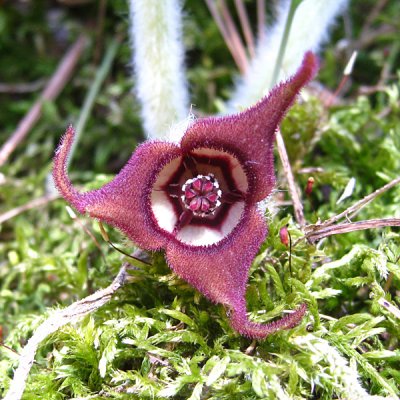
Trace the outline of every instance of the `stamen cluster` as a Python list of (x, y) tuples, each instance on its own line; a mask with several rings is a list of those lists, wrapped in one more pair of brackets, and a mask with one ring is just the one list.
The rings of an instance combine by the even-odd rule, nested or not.
[(210, 173), (206, 176), (202, 175), (198, 175), (194, 178), (188, 179), (182, 187), (182, 192), (181, 199), (185, 207), (191, 211), (194, 215), (204, 217), (211, 214), (214, 214), (215, 210), (221, 205), (221, 200), (222, 192), (219, 188), (219, 184), (214, 175)]

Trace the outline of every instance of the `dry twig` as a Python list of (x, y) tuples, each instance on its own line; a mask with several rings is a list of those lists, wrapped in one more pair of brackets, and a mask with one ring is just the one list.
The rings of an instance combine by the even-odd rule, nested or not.
[(13, 218), (18, 215), (24, 212), (32, 209), (38, 207), (43, 206), (54, 200), (58, 198), (60, 196), (57, 194), (53, 194), (51, 195), (45, 195), (41, 197), (34, 199), (23, 205), (18, 207), (16, 207), (0, 215), (0, 224), (3, 223), (8, 220)]
[(64, 325), (73, 322), (86, 315), (93, 312), (107, 303), (112, 297), (114, 293), (126, 283), (127, 279), (127, 269), (129, 264), (125, 263), (121, 268), (118, 274), (112, 283), (107, 288), (100, 290), (85, 298), (72, 304), (66, 308), (53, 312), (51, 316), (39, 326), (22, 351), (19, 361), (19, 365), (15, 373), (9, 389), (4, 400), (20, 400), (25, 389), (27, 379), (31, 368), (35, 358), (36, 352), (41, 342)]
[(305, 220), (303, 210), (303, 206), (295, 184), (293, 173), (291, 167), (283, 138), (280, 130), (278, 130), (276, 136), (277, 147), (282, 164), (288, 183), (288, 187), (291, 198), (292, 198), (295, 215), (296, 220), (302, 228), (305, 224)]
[(213, 0), (206, 0), (206, 3), (213, 18), (216, 23), (231, 54), (238, 68), (243, 75), (248, 68), (248, 63), (245, 52), (240, 50), (237, 46), (237, 41), (234, 40), (234, 34), (229, 28), (221, 16), (215, 3)]
[(80, 36), (72, 47), (68, 51), (60, 63), (57, 69), (47, 84), (39, 99), (34, 104), (30, 110), (20, 122), (17, 127), (10, 137), (0, 149), (0, 166), (4, 165), (10, 155), (26, 136), (30, 130), (40, 117), (44, 101), (51, 101), (55, 99), (64, 87), (70, 78), (84, 49), (86, 43), (86, 39), (84, 36)]
[(266, 14), (266, 7), (265, 0), (257, 0), (257, 16), (258, 36), (258, 41), (261, 42), (262, 40), (265, 28), (266, 22), (265, 18)]
[(400, 176), (390, 182), (366, 196), (362, 199), (352, 205), (342, 212), (328, 219), (323, 222), (313, 225), (309, 225), (305, 228), (306, 232), (311, 234), (335, 223), (344, 218), (352, 217), (357, 213), (370, 202), (383, 193), (400, 183)]
[(389, 0), (377, 0), (375, 4), (371, 11), (365, 19), (365, 22), (358, 37), (362, 37), (370, 32), (372, 24), (379, 15), (382, 9), (387, 5), (388, 1)]
[(245, 48), (242, 41), (234, 22), (229, 10), (226, 4), (225, 0), (220, 0), (221, 14), (230, 37), (234, 47), (240, 59), (244, 69), (244, 74), (248, 69), (248, 61)]
[(309, 233), (304, 236), (312, 242), (320, 240), (325, 237), (331, 236), (333, 235), (347, 233), (360, 230), (373, 229), (391, 226), (400, 226), (400, 218), (384, 218), (382, 219), (375, 219), (353, 222), (346, 223), (333, 225), (334, 226), (321, 227), (317, 230)]
[(243, 0), (235, 0), (235, 4), (239, 18), (243, 33), (247, 46), (250, 57), (254, 57), (255, 55), (255, 49), (254, 40), (250, 25), (249, 19), (244, 5)]
[(43, 79), (39, 79), (39, 80), (31, 82), (25, 83), (16, 83), (10, 84), (0, 83), (0, 93), (20, 94), (27, 93), (35, 92), (43, 88), (47, 81)]

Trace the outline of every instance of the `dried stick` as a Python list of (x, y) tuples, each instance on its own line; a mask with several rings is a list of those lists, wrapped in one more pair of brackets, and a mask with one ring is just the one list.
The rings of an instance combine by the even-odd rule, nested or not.
[(397, 34), (397, 29), (395, 26), (387, 25), (382, 25), (373, 30), (366, 31), (361, 37), (360, 35), (358, 40), (353, 41), (352, 48), (359, 50), (361, 50), (376, 42), (378, 37), (386, 36), (394, 34)]
[(266, 7), (265, 0), (257, 0), (257, 23), (258, 31), (257, 33), (258, 37), (258, 41), (261, 42), (263, 38), (266, 22), (265, 18), (266, 14)]
[(250, 25), (249, 19), (244, 5), (243, 0), (235, 0), (235, 4), (239, 18), (243, 34), (246, 42), (250, 57), (254, 57), (255, 55), (255, 51), (254, 40)]
[(31, 367), (34, 362), (36, 352), (40, 344), (46, 337), (55, 332), (63, 326), (69, 323), (74, 322), (78, 319), (96, 310), (107, 303), (111, 299), (113, 294), (126, 283), (128, 275), (126, 271), (129, 264), (125, 262), (115, 279), (107, 288), (100, 290), (85, 298), (72, 304), (66, 308), (56, 311), (45, 321), (39, 326), (22, 351), (19, 362), (19, 365), (15, 373), (9, 389), (4, 400), (20, 400), (23, 394)]
[(84, 49), (86, 43), (86, 39), (84, 36), (80, 36), (72, 47), (68, 51), (60, 63), (57, 69), (47, 84), (39, 99), (34, 104), (30, 110), (20, 122), (15, 130), (5, 144), (0, 148), (0, 166), (4, 165), (10, 155), (29, 132), (30, 130), (40, 117), (44, 101), (51, 101), (55, 99), (64, 87), (70, 78)]
[(400, 226), (400, 218), (387, 218), (385, 219), (375, 219), (332, 225), (334, 226), (321, 227), (316, 231), (308, 233), (305, 237), (309, 239), (311, 242), (320, 240), (321, 239), (333, 235), (347, 233), (360, 230), (373, 229), (392, 226)]
[(5, 93), (18, 94), (35, 92), (38, 90), (43, 88), (46, 83), (46, 80), (42, 79), (33, 82), (23, 83), (19, 83), (10, 84), (0, 83), (0, 93)]
[(214, 1), (212, 0), (205, 0), (211, 14), (218, 27), (223, 38), (237, 66), (239, 70), (242, 74), (245, 72), (246, 68), (243, 64), (241, 59), (232, 41), (232, 37), (229, 34), (228, 30), (223, 21), (221, 17)]
[(366, 196), (342, 212), (328, 219), (321, 223), (313, 225), (308, 225), (305, 231), (313, 233), (325, 227), (333, 224), (343, 218), (353, 215), (358, 212), (370, 202), (383, 193), (400, 183), (400, 176), (390, 182)]
[(220, 0), (221, 10), (223, 20), (224, 18), (226, 29), (227, 27), (228, 34), (231, 38), (232, 43), (240, 59), (244, 69), (244, 74), (248, 69), (248, 60), (246, 55), (246, 51), (234, 22), (227, 6), (225, 0)]
[(295, 215), (296, 220), (301, 227), (304, 227), (305, 221), (303, 210), (303, 206), (295, 184), (293, 173), (291, 167), (283, 138), (281, 133), (279, 129), (276, 134), (276, 139), (278, 151), (282, 164), (286, 177), (288, 184), (289, 193), (292, 199)]
[(366, 34), (370, 30), (371, 26), (374, 21), (379, 15), (381, 11), (386, 5), (388, 2), (388, 0), (378, 0), (375, 4), (371, 11), (365, 19), (365, 23), (362, 27), (361, 32), (358, 37), (361, 37)]
[(54, 200), (58, 198), (60, 196), (57, 194), (53, 194), (51, 195), (45, 195), (41, 197), (34, 199), (23, 205), (12, 209), (0, 215), (0, 224), (3, 223), (8, 220), (13, 218), (18, 215), (24, 212), (37, 207), (43, 206)]

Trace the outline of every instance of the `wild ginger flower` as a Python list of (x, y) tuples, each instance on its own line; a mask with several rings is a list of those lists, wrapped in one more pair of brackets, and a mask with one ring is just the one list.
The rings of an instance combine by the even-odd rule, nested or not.
[(73, 187), (66, 172), (67, 160), (74, 136), (73, 128), (69, 127), (55, 155), (53, 175), (55, 183), (62, 196), (78, 210), (118, 228), (140, 247), (152, 251), (165, 249), (167, 263), (174, 272), (197, 289), (213, 302), (222, 303), (228, 308), (232, 327), (242, 334), (252, 338), (263, 338), (276, 330), (292, 328), (300, 321), (306, 310), (305, 305), (283, 319), (267, 324), (251, 323), (246, 314), (245, 292), (250, 265), (267, 233), (267, 223), (258, 208), (258, 203), (269, 196), (275, 185), (273, 154), (274, 135), (279, 123), (301, 89), (316, 74), (317, 64), (315, 56), (310, 52), (305, 55), (301, 66), (293, 77), (277, 86), (256, 105), (236, 115), (217, 117), (199, 118), (190, 125), (179, 144), (161, 141), (147, 141), (139, 146), (119, 174), (109, 183), (97, 190), (81, 193)]

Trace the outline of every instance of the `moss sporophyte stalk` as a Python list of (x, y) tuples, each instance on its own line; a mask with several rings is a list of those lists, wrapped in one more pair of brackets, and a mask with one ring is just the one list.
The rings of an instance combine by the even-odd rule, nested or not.
[(56, 185), (62, 196), (81, 213), (85, 213), (118, 228), (131, 240), (143, 249), (151, 251), (164, 249), (168, 264), (175, 273), (193, 286), (213, 302), (224, 304), (227, 308), (232, 327), (241, 334), (253, 338), (261, 339), (278, 330), (291, 328), (299, 323), (306, 310), (305, 304), (301, 304), (293, 313), (269, 324), (253, 323), (247, 318), (245, 296), (249, 268), (267, 234), (267, 224), (259, 208), (259, 203), (269, 196), (275, 185), (273, 154), (275, 133), (280, 122), (301, 89), (316, 73), (318, 65), (315, 55), (307, 52), (297, 72), (288, 80), (279, 84), (255, 105), (240, 113), (228, 116), (200, 118), (192, 121), (179, 143), (163, 141), (147, 141), (139, 146), (119, 174), (109, 183), (97, 190), (81, 193), (72, 186), (66, 171), (68, 157), (74, 138), (74, 130), (70, 125), (55, 154), (53, 174)]

